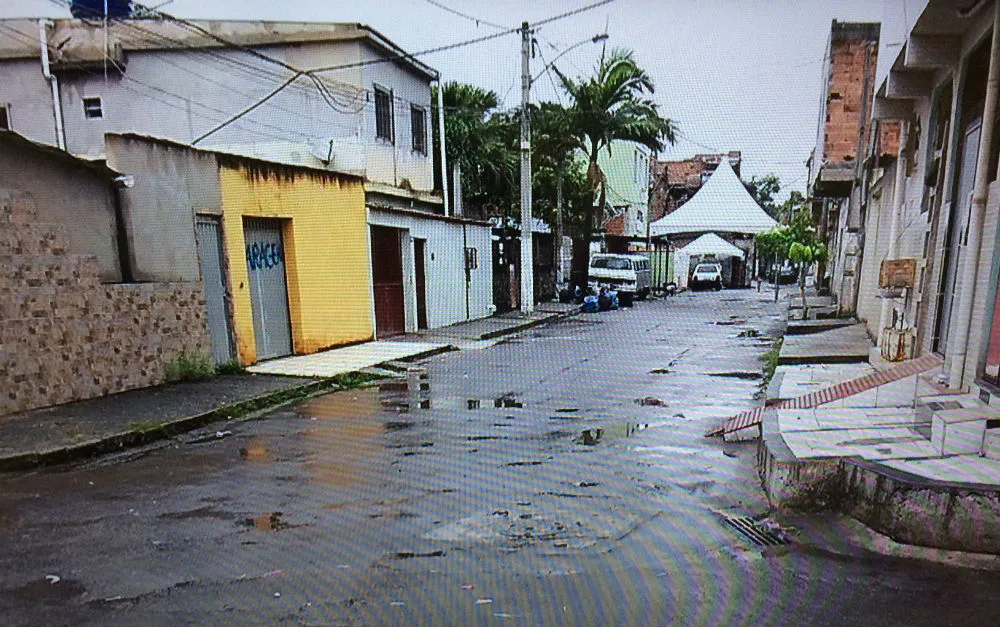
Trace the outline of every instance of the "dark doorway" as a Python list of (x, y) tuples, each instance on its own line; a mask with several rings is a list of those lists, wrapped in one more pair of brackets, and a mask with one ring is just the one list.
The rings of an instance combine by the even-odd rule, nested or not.
[(425, 248), (426, 240), (420, 239), (414, 239), (414, 257), (416, 290), (417, 312), (417, 325), (419, 329), (428, 329), (427, 314), (425, 268)]
[(371, 226), (372, 252), (372, 267), (376, 324), (376, 338), (383, 338), (399, 335), (405, 332), (405, 323), (402, 260), (399, 230), (391, 228)]

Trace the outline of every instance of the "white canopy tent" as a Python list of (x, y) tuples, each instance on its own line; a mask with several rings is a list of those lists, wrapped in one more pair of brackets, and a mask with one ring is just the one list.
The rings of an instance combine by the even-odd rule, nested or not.
[(687, 287), (689, 272), (692, 258), (697, 257), (705, 258), (709, 257), (719, 260), (735, 257), (741, 259), (745, 258), (745, 252), (736, 246), (726, 241), (714, 233), (706, 233), (682, 248), (674, 252), (673, 266), (674, 270), (674, 282), (681, 288)]
[(678, 251), (678, 253), (686, 255), (690, 257), (696, 256), (713, 255), (718, 258), (727, 257), (733, 257), (744, 258), (745, 254), (743, 250), (732, 244), (726, 241), (714, 233), (706, 233)]
[(723, 160), (708, 180), (690, 199), (674, 212), (650, 224), (650, 232), (653, 237), (681, 234), (711, 233), (737, 233), (751, 235), (769, 230), (777, 224), (757, 203), (734, 172), (727, 160)]

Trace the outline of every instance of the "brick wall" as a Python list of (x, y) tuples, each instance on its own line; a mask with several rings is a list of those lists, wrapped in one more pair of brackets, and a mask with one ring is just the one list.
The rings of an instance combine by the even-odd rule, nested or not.
[(867, 40), (850, 39), (834, 42), (831, 47), (830, 77), (827, 92), (827, 114), (823, 146), (824, 158), (828, 164), (851, 163), (857, 160), (858, 143), (862, 120), (861, 116), (864, 108), (863, 99), (870, 99), (874, 78), (876, 58), (873, 48), (876, 44)]
[(210, 354), (204, 299), (200, 283), (101, 284), (96, 257), (69, 252), (63, 226), (39, 223), (32, 199), (25, 195), (0, 191), (0, 390), (0, 415), (164, 383), (164, 363), (183, 354)]

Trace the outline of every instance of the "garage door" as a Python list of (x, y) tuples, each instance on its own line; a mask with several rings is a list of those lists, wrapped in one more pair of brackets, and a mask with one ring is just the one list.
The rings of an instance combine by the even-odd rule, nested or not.
[(208, 328), (210, 336), (213, 359), (216, 365), (227, 363), (232, 360), (233, 356), (224, 276), (219, 219), (213, 216), (198, 216), (196, 224), (197, 245), (206, 304)]
[(405, 333), (405, 322), (401, 244), (398, 229), (372, 226), (371, 230), (372, 248), (372, 268), (376, 321), (376, 334), (379, 339)]
[(281, 221), (255, 218), (244, 218), (244, 230), (249, 276), (257, 359), (261, 360), (289, 355), (292, 351), (290, 321), (287, 292), (286, 272)]

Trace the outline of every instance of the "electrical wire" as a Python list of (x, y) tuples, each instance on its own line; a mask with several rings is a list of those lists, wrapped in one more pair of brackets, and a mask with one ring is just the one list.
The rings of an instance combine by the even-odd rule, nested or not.
[(437, 0), (424, 0), (428, 3), (445, 11), (474, 22), (478, 25), (483, 24), (497, 29), (504, 30), (508, 29), (509, 27), (484, 20), (468, 14), (463, 13), (445, 5)]

